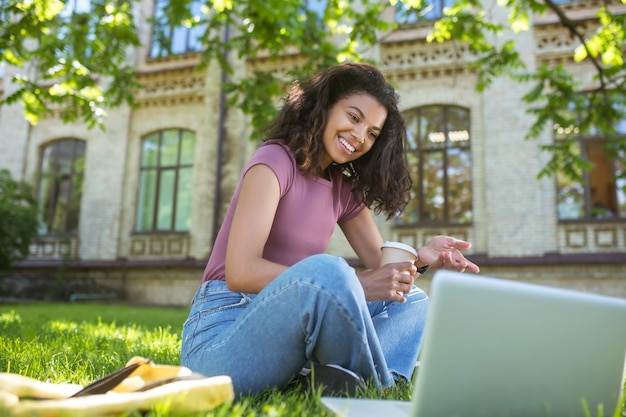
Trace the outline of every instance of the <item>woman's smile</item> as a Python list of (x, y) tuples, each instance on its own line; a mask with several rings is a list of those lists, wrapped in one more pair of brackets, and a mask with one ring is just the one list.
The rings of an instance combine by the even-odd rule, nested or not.
[(356, 149), (353, 145), (343, 138), (341, 137), (339, 137), (339, 141), (343, 146), (350, 154), (355, 152), (356, 150)]

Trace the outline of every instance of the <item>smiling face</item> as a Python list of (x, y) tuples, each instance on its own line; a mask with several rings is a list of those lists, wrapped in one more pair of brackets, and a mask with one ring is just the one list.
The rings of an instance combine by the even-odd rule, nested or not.
[(326, 126), (324, 130), (323, 141), (325, 152), (321, 165), (321, 169), (325, 169), (333, 162), (341, 164), (356, 160), (370, 150), (384, 125), (387, 115), (387, 109), (369, 94), (358, 93), (349, 96), (336, 102), (330, 109)]

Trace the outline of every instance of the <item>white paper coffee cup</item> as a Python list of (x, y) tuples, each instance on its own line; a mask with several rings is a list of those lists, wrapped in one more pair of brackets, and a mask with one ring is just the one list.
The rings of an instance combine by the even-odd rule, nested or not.
[[(382, 253), (381, 258), (381, 266), (389, 263), (406, 262), (415, 262), (417, 259), (417, 252), (415, 248), (401, 242), (386, 241), (381, 248)], [(404, 294), (400, 291), (398, 291), (399, 296)], [(409, 274), (409, 271), (403, 271), (403, 273)]]
[(400, 242), (386, 241), (381, 248), (382, 253), (381, 260), (381, 266), (389, 263), (404, 262), (415, 262), (417, 259), (417, 250), (409, 245)]

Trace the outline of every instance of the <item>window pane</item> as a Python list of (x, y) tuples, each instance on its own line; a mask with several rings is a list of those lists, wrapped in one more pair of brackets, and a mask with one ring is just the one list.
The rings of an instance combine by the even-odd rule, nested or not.
[(177, 203), (176, 208), (175, 231), (185, 231), (190, 230), (191, 224), (191, 213), (193, 174), (192, 168), (181, 168), (179, 171), (178, 185), (177, 190)]
[(398, 2), (395, 6), (395, 19), (397, 23), (402, 24), (407, 24), (414, 23), (418, 21), (417, 15), (414, 13), (409, 14), (408, 8), (404, 3)]
[(147, 231), (152, 230), (154, 215), (154, 205), (156, 197), (156, 170), (154, 169), (140, 171), (139, 193), (137, 205), (136, 226), (136, 231)]
[(472, 183), (471, 178), (471, 160), (469, 152), (453, 149), (448, 153), (448, 193), (449, 215), (450, 221), (454, 223), (466, 223), (472, 221), (472, 202), (471, 187)]
[(605, 142), (598, 140), (590, 140), (586, 142), (586, 151), (588, 159), (595, 165), (588, 173), (588, 177), (591, 197), (591, 217), (596, 218), (607, 218), (614, 217), (618, 212), (616, 193), (616, 185), (614, 179), (614, 164), (607, 157), (604, 148)]
[(425, 147), (438, 148), (444, 147), (446, 138), (445, 133), (444, 107), (440, 106), (430, 106), (421, 109), (420, 114), (420, 136), (421, 146)]
[(402, 24), (415, 23), (419, 21), (435, 20), (441, 18), (443, 14), (443, 8), (451, 6), (454, 0), (424, 0), (423, 3), (425, 7), (421, 10), (419, 12), (413, 11), (408, 14), (409, 8), (403, 3), (398, 2), (395, 7), (396, 11), (396, 22)]
[(419, 175), (419, 167), (417, 153), (409, 152), (407, 156), (408, 167), (413, 184), (411, 191), (411, 197), (403, 212), (396, 219), (399, 224), (413, 224), (419, 222), (419, 181), (418, 183)]
[(64, 18), (68, 18), (74, 13), (89, 13), (91, 10), (91, 0), (66, 0), (64, 8), (59, 15)]
[[(77, 233), (78, 229), (80, 212), (80, 200), (82, 193), (84, 179), (83, 172), (84, 174), (85, 158), (80, 156), (74, 163), (74, 173), (76, 174), (71, 176), (71, 189), (68, 197), (70, 200), (67, 216), (67, 233)], [(78, 145), (84, 146), (84, 143), (78, 143)]]
[(440, 152), (432, 152), (425, 155), (422, 184), (423, 184), (423, 201), (424, 211), (422, 220), (427, 221), (445, 221), (444, 210), (445, 199), (443, 183), (443, 154)]
[(617, 215), (622, 218), (626, 218), (626, 151), (619, 151), (614, 162), (615, 168), (615, 174), (616, 198), (617, 202)]
[[(188, 51), (201, 51), (203, 47), (202, 41), (202, 37), (206, 30), (206, 25), (201, 25), (199, 26), (194, 26), (189, 29), (189, 39), (188, 37), (189, 46)], [(196, 0), (191, 2), (191, 9), (194, 21), (199, 22), (205, 18), (203, 11), (204, 2)]]
[(148, 137), (143, 140), (142, 144), (142, 148), (141, 167), (152, 167), (157, 166), (159, 146), (159, 141), (160, 135), (156, 134)]
[[(146, 164), (155, 166), (153, 170), (142, 170), (137, 211), (136, 231), (187, 231), (190, 227), (194, 152), (195, 148), (195, 136), (194, 132), (175, 129), (169, 129), (147, 137), (142, 141), (143, 154), (142, 159)], [(156, 153), (155, 149), (161, 150)]]
[(61, 142), (57, 142), (53, 148), (53, 157), (55, 166), (54, 167), (57, 174), (68, 174), (72, 172), (73, 161), (74, 151), (74, 145), (73, 141), (63, 141)]
[(79, 215), (79, 205), (73, 200), (73, 190), (77, 184), (74, 184), (73, 177), (68, 177), (63, 181), (64, 195), (64, 199), (63, 203), (64, 207), (64, 220), (62, 224), (59, 224), (59, 233), (76, 233), (78, 229)]
[(431, 0), (426, 2), (426, 3), (430, 4), (429, 5), (423, 14), (423, 18), (427, 20), (432, 20), (440, 18), (442, 15), (443, 6), (441, 0)]
[(38, 233), (43, 234), (47, 233), (47, 227), (46, 216), (48, 209), (47, 205), (49, 201), (50, 185), (50, 176), (46, 175), (42, 172), (40, 175), (40, 177), (37, 195), (37, 199), (39, 206), (39, 226)]
[(409, 150), (416, 150), (418, 147), (419, 136), (418, 127), (418, 121), (417, 114), (413, 112), (408, 116), (406, 117), (407, 129), (407, 144)]
[[(153, 58), (167, 56), (171, 54), (183, 54), (202, 50), (202, 41), (201, 37), (204, 33), (207, 25), (203, 24), (194, 26), (189, 26), (182, 24), (176, 26), (172, 25), (168, 22), (163, 9), (167, 6), (167, 1), (156, 0), (154, 15), (154, 25), (152, 33), (150, 56)], [(192, 0), (190, 5), (191, 17), (196, 22), (201, 22), (204, 18), (202, 11), (203, 10), (204, 0)]]
[(82, 194), (84, 165), (85, 161), (84, 157), (86, 145), (84, 141), (73, 139), (66, 139), (49, 144), (42, 149), (39, 174), (38, 189), (38, 203), (40, 207), (41, 219), (39, 233), (44, 234), (50, 233), (61, 234), (75, 234), (78, 230), (81, 198)]
[(446, 116), (448, 139), (450, 142), (449, 146), (465, 146), (470, 139), (468, 130), (469, 124), (469, 110), (457, 107), (448, 107), (447, 118)]
[(165, 170), (161, 172), (159, 188), (159, 194), (157, 212), (157, 230), (171, 230), (172, 226), (175, 186), (176, 170)]
[(182, 135), (180, 162), (181, 165), (189, 165), (193, 164), (194, 156), (195, 139), (195, 135), (189, 131), (184, 131)]
[[(562, 220), (569, 219), (576, 219), (583, 218), (585, 214), (585, 189), (583, 183), (573, 179), (561, 172), (557, 172), (556, 176), (557, 182), (557, 204), (558, 218)], [(575, 155), (580, 155), (580, 147), (575, 145), (570, 148)]]
[(584, 217), (585, 208), (584, 189), (583, 185), (579, 182), (575, 181), (561, 173), (557, 173), (557, 189), (558, 219), (576, 219)]
[(619, 217), (626, 218), (626, 179), (619, 179), (616, 181), (617, 185), (617, 191), (618, 209)]
[(167, 130), (163, 132), (162, 137), (161, 149), (160, 164), (161, 167), (168, 166), (173, 166), (177, 165), (178, 158), (179, 144), (179, 130)]
[(58, 177), (55, 185), (57, 188), (57, 198), (51, 202), (52, 206), (52, 215), (50, 219), (50, 232), (62, 234), (66, 231), (66, 221), (69, 208), (69, 203), (68, 199), (71, 189), (70, 176), (61, 176), (63, 177)]
[(183, 26), (178, 26), (174, 28), (172, 36), (172, 43), (171, 48), (173, 54), (182, 54), (187, 52), (187, 36), (189, 31), (190, 30)]
[(195, 26), (189, 29), (188, 46), (188, 52), (197, 51), (201, 51), (203, 48), (202, 36), (204, 35), (206, 28), (202, 26)]

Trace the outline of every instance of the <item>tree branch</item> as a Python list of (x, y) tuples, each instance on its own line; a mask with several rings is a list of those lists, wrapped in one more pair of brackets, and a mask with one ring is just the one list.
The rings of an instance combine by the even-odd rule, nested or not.
[(599, 81), (601, 85), (600, 89), (604, 90), (606, 86), (604, 69), (592, 54), (588, 47), (584, 36), (578, 29), (579, 24), (571, 20), (557, 4), (552, 0), (544, 0), (546, 5), (556, 14), (561, 22), (568, 30), (572, 36), (580, 40), (587, 53), (588, 58), (590, 59), (592, 64), (596, 69), (599, 76)]

